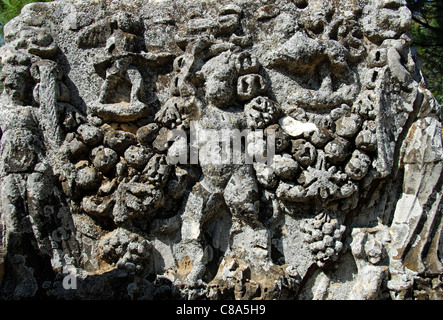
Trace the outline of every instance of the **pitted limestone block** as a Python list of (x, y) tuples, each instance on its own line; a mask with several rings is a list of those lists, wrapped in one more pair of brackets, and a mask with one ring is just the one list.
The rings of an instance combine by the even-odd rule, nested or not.
[(205, 93), (205, 97), (209, 103), (222, 108), (230, 107), (229, 103), (232, 102), (235, 95), (237, 77), (234, 62), (231, 52), (223, 52), (223, 53), (213, 58), (201, 68), (201, 73), (205, 79), (205, 84), (206, 88)]
[(179, 97), (173, 97), (168, 99), (162, 108), (156, 114), (154, 119), (164, 125), (169, 126), (177, 123), (177, 124), (181, 123), (181, 118), (180, 111), (183, 105), (183, 100)]
[(149, 125), (143, 126), (138, 129), (136, 134), (138, 139), (140, 143), (145, 144), (151, 143), (154, 140), (159, 129), (159, 126), (155, 123), (150, 123)]
[(250, 52), (246, 51), (242, 51), (236, 58), (235, 65), (237, 71), (239, 75), (258, 73), (259, 71), (259, 63), (257, 57), (253, 56)]
[(255, 174), (256, 172), (257, 181), (262, 185), (268, 188), (274, 188), (278, 185), (279, 180), (274, 170), (271, 166), (266, 165), (265, 163), (255, 162), (254, 164)]
[(118, 153), (123, 154), (128, 147), (137, 143), (137, 140), (135, 135), (129, 132), (124, 131), (120, 130), (112, 130), (105, 133), (104, 140), (104, 144)]
[(381, 67), (387, 64), (387, 52), (386, 48), (379, 48), (375, 50), (370, 52), (369, 51), (368, 59), (368, 63), (370, 67)]
[(73, 159), (77, 159), (87, 155), (89, 151), (89, 148), (80, 140), (76, 138), (74, 138), (69, 142), (68, 146), (69, 152)]
[(173, 96), (180, 96), (185, 97), (194, 95), (195, 89), (194, 87), (190, 81), (189, 76), (186, 71), (179, 73), (173, 77), (173, 78), (170, 85), (170, 91)]
[(412, 77), (410, 73), (401, 62), (402, 58), (398, 51), (394, 48), (390, 48), (387, 53), (387, 59), (389, 68), (392, 73), (394, 77), (402, 86), (407, 87), (410, 83), (412, 81)]
[(104, 47), (106, 44), (107, 38), (112, 34), (111, 27), (109, 22), (110, 21), (106, 19), (100, 23), (95, 24), (82, 30), (77, 40), (78, 47), (83, 48), (87, 48), (100, 46)]
[(217, 25), (218, 30), (217, 31), (221, 33), (219, 34), (224, 34), (231, 35), (239, 26), (239, 16), (236, 14), (228, 14), (226, 15), (222, 15), (217, 18), (218, 26)]
[(377, 81), (379, 81), (381, 77), (380, 76), (380, 71), (383, 71), (378, 68), (373, 68), (375, 69), (371, 69), (366, 73), (364, 78), (362, 82), (363, 82), (363, 86), (368, 89), (373, 89), (376, 87)]
[(270, 19), (276, 17), (279, 13), (279, 12), (278, 8), (268, 5), (267, 5), (260, 7), (257, 11), (256, 15), (256, 19), (260, 21), (261, 20), (265, 20)]
[(275, 137), (274, 141), (275, 145), (275, 152), (278, 153), (282, 152), (287, 148), (288, 148), (291, 142), (290, 138), (282, 129), (279, 124), (273, 124), (275, 125), (271, 125), (264, 130), (264, 133), (267, 138), (267, 134), (271, 134), (271, 130), (273, 130), (274, 137)]
[[(19, 15), (4, 26), (5, 43), (0, 49), (4, 89), (0, 97), (0, 215), (3, 222), (1, 246), (7, 250), (1, 277), (0, 299), (30, 298), (81, 299), (111, 298), (116, 299), (416, 299), (441, 297), (442, 254), (441, 191), (443, 157), (439, 105), (427, 88), (410, 34), (411, 14), (404, 0), (336, 1), (319, 0), (239, 1), (126, 1), (67, 0), (27, 4)], [(64, 273), (76, 271), (77, 290), (63, 290)]]
[(169, 141), (171, 141), (172, 136), (172, 132), (165, 127), (161, 127), (155, 139), (152, 143), (153, 146), (156, 151), (161, 152), (166, 152), (168, 149), (169, 145)]
[(259, 210), (258, 189), (256, 180), (253, 174), (252, 166), (248, 166), (239, 169), (230, 179), (223, 194), (226, 202), (230, 208), (232, 213), (237, 216), (245, 219), (254, 221), (257, 217)]
[[(365, 15), (362, 19), (363, 33), (371, 40), (375, 42), (379, 42), (385, 39), (395, 38), (407, 30), (410, 29), (412, 20), (410, 10), (406, 7), (405, 2), (377, 1), (376, 3), (365, 6), (363, 11)], [(378, 15), (377, 19), (373, 19), (374, 15)]]
[(36, 159), (36, 155), (34, 151), (35, 138), (28, 130), (9, 130), (2, 136), (1, 153), (1, 160), (5, 171), (10, 173), (23, 172), (30, 170), (35, 163)]
[(247, 123), (249, 128), (255, 129), (259, 129), (263, 128), (276, 120), (279, 111), (276, 102), (273, 101), (266, 97), (259, 97), (255, 98), (245, 106), (245, 112), (247, 116)]
[(82, 200), (81, 206), (84, 211), (85, 212), (89, 215), (93, 217), (108, 217), (108, 216), (111, 212), (114, 202), (115, 201), (111, 198), (86, 197)]
[(332, 199), (343, 198), (347, 198), (357, 191), (357, 188), (353, 183), (343, 184), (346, 180), (347, 176), (335, 167), (331, 167), (327, 170), (322, 170), (311, 167), (308, 167), (307, 170), (303, 171), (297, 181), (301, 184), (306, 191), (306, 196), (310, 198)]
[(220, 8), (219, 13), (221, 15), (227, 15), (232, 14), (241, 15), (243, 11), (241, 7), (238, 5), (231, 3), (224, 5)]
[(105, 179), (104, 179), (98, 191), (97, 195), (101, 196), (105, 196), (110, 194), (111, 193), (116, 189), (117, 185), (117, 179), (115, 178), (111, 179), (113, 180)]
[(201, 18), (194, 18), (189, 20), (186, 27), (188, 32), (192, 34), (198, 34), (202, 32), (210, 32), (216, 27), (216, 23), (213, 19)]
[(345, 168), (345, 172), (351, 179), (358, 180), (362, 179), (368, 172), (370, 168), (371, 162), (371, 160), (369, 156), (368, 156), (364, 153), (358, 150), (355, 150)]
[(89, 147), (93, 147), (97, 145), (102, 143), (103, 139), (103, 134), (100, 129), (94, 126), (89, 125), (85, 124), (81, 124), (77, 129), (77, 132), (84, 143), (88, 145)]
[(377, 147), (377, 138), (375, 132), (372, 131), (374, 130), (369, 129), (365, 129), (361, 131), (360, 131), (355, 140), (356, 147), (364, 151), (375, 151)]
[(153, 155), (154, 154), (153, 150), (143, 146), (140, 146), (132, 145), (125, 151), (124, 156), (125, 159), (129, 165), (137, 169), (143, 169), (149, 160)]
[(101, 241), (101, 254), (107, 262), (121, 269), (124, 269), (130, 272), (139, 272), (143, 270), (143, 264), (147, 262), (151, 258), (152, 252), (152, 245), (148, 240), (144, 239), (140, 236), (122, 228), (118, 228), (115, 232), (108, 233)]
[(336, 121), (336, 131), (337, 135), (344, 137), (353, 137), (359, 130), (361, 126), (361, 121), (362, 123), (360, 116), (355, 114), (350, 115), (342, 117)]
[(120, 101), (113, 103), (101, 103), (99, 102), (90, 104), (88, 108), (91, 113), (100, 117), (108, 121), (124, 122), (133, 121), (149, 116), (150, 112), (150, 106), (141, 102), (139, 103), (131, 103), (131, 104), (126, 101)]
[(324, 149), (325, 151), (326, 157), (333, 163), (340, 163), (344, 161), (349, 154), (350, 143), (346, 139), (339, 137), (333, 140), (326, 145)]
[(390, 242), (390, 236), (386, 234), (385, 230), (378, 228), (369, 229), (363, 228), (355, 228), (352, 232), (352, 239), (351, 248), (352, 254), (356, 261), (358, 271), (357, 280), (352, 289), (352, 291), (349, 296), (350, 299), (357, 299), (364, 300), (376, 299), (382, 285), (388, 275), (387, 268), (383, 264), (383, 260), (385, 257), (385, 246)]
[(260, 75), (256, 74), (248, 74), (238, 78), (237, 87), (237, 94), (241, 100), (249, 100), (257, 96), (266, 92), (267, 88), (264, 79)]
[[(49, 58), (55, 55), (58, 50), (58, 46), (54, 41), (52, 36), (47, 32), (49, 31), (44, 28), (35, 27), (28, 30), (25, 34), (23, 39), (26, 44), (24, 44), (27, 48), (28, 52), (42, 57)], [(20, 44), (23, 45), (23, 42)]]
[(143, 171), (144, 175), (150, 183), (157, 185), (164, 185), (168, 179), (172, 166), (168, 165), (166, 156), (158, 154), (154, 154), (149, 160), (146, 166)]
[(92, 190), (98, 187), (101, 179), (100, 176), (95, 169), (91, 166), (89, 166), (87, 161), (82, 161), (76, 164), (77, 169), (75, 181), (76, 182), (76, 186), (82, 189), (87, 190)]
[(340, 241), (345, 230), (345, 226), (340, 224), (340, 222), (331, 213), (323, 212), (316, 216), (311, 220), (306, 221), (301, 225), (301, 229), (305, 234), (305, 240), (309, 245), (310, 250), (315, 257), (316, 263), (321, 267), (329, 261), (335, 261), (338, 259), (338, 255), (343, 248), (343, 242)]
[(318, 147), (322, 147), (333, 138), (329, 130), (328, 129), (323, 127), (324, 128), (319, 128), (319, 130), (314, 132), (310, 138), (311, 141), (314, 145)]
[(140, 34), (143, 28), (141, 18), (127, 12), (119, 12), (116, 17), (117, 23), (118, 28), (125, 32), (133, 34)]
[(303, 139), (295, 139), (297, 140), (292, 140), (292, 144), (291, 151), (295, 160), (301, 165), (305, 167), (309, 166), (309, 165), (313, 164), (316, 158), (317, 154), (316, 148), (310, 143)]
[(118, 187), (115, 199), (115, 204), (112, 211), (113, 221), (118, 225), (123, 225), (138, 219), (151, 219), (158, 208), (164, 204), (164, 194), (162, 190), (155, 185), (137, 182), (131, 182), (125, 183), (121, 182)]
[(275, 155), (273, 159), (272, 167), (275, 172), (280, 178), (285, 179), (291, 180), (294, 179), (299, 167), (298, 162), (293, 159), (291, 155), (287, 153), (284, 153), (280, 155), (279, 154)]
[(110, 171), (114, 169), (119, 160), (119, 158), (117, 154), (114, 150), (102, 146), (95, 148), (92, 152), (92, 156), (94, 157), (93, 164), (96, 169), (104, 173), (108, 173)]
[(307, 190), (302, 186), (298, 184), (297, 185), (293, 183), (288, 183), (281, 181), (278, 186), (276, 191), (276, 195), (279, 199), (288, 201), (299, 202), (303, 202), (307, 201), (308, 197), (307, 196)]

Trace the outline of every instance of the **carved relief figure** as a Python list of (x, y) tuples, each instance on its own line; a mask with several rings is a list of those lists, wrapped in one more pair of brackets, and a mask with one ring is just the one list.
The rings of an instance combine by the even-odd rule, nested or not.
[[(6, 45), (2, 49), (4, 91), (0, 99), (1, 157), (1, 216), (5, 226), (9, 270), (15, 269), (30, 285), (23, 290), (7, 289), (26, 286), (16, 276), (7, 276), (0, 292), (8, 297), (46, 296), (84, 298), (102, 294), (114, 298), (254, 299), (333, 298), (364, 299), (407, 298), (415, 294), (438, 294), (441, 272), (441, 172), (443, 156), (439, 105), (426, 88), (409, 32), (410, 16), (402, 0), (378, 0), (361, 2), (312, 0), (280, 1), (278, 5), (261, 1), (213, 1), (129, 2), (119, 1), (88, 2), (85, 7), (74, 1), (26, 5), (20, 17), (5, 26)], [(32, 277), (30, 251), (54, 279), (43, 279), (43, 271)], [(76, 291), (63, 290), (63, 277), (72, 270), (79, 281)], [(434, 283), (433, 290), (415, 293), (418, 278)]]

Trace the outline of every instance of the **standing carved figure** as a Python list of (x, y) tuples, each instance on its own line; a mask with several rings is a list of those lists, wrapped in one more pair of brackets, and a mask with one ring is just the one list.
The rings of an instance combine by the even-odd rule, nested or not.
[(5, 270), (0, 287), (0, 298), (26, 298), (31, 297), (137, 299), (177, 298), (186, 299), (410, 299), (443, 297), (442, 177), (443, 159), (440, 106), (426, 86), (410, 34), (411, 16), (403, 0), (332, 1), (316, 0), (124, 1), (65, 1), (26, 4), (21, 15), (4, 26), (6, 43), (1, 52), (5, 88), (0, 98), (0, 209), (5, 246)]

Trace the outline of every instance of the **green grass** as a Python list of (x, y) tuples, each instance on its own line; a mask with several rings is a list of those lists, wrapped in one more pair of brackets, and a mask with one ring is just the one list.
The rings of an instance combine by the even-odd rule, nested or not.
[(19, 15), (22, 8), (25, 5), (32, 2), (49, 2), (52, 0), (0, 0), (0, 24), (4, 25), (7, 22), (16, 16)]
[[(3, 26), (9, 21), (20, 14), (22, 8), (27, 4), (33, 2), (49, 2), (53, 0), (0, 0), (0, 46), (4, 45), (4, 37)], [(3, 90), (3, 84), (4, 83), (0, 82), (0, 94)], [(0, 65), (0, 71), (1, 69), (1, 63)]]
[(22, 7), (27, 4), (33, 2), (49, 2), (52, 0), (0, 0), (0, 26), (1, 30), (0, 30), (2, 38), (2, 43), (3, 41), (3, 26), (9, 21), (13, 18), (20, 14)]

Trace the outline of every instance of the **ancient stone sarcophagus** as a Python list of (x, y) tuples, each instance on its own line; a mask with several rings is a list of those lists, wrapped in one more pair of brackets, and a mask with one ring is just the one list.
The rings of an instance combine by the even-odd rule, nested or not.
[(31, 298), (184, 299), (375, 299), (442, 298), (442, 148), (440, 106), (426, 86), (415, 48), (411, 47), (411, 14), (402, 0), (166, 1), (66, 1), (27, 4), (20, 15), (4, 26), (6, 44), (1, 48), (3, 91), (0, 99), (1, 155), (0, 159), (2, 240), (4, 262), (0, 297), (7, 299)]

